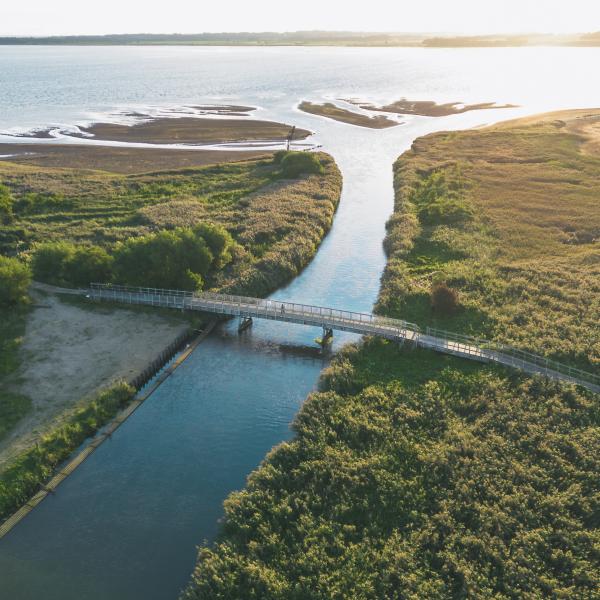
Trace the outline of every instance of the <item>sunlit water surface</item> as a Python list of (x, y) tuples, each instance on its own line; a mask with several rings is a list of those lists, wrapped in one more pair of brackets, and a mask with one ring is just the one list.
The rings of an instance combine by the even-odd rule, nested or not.
[[(385, 260), (381, 244), (393, 205), (392, 162), (419, 135), (438, 130), (471, 127), (524, 114), (565, 107), (590, 107), (600, 104), (600, 79), (593, 76), (600, 49), (418, 50), (409, 49), (225, 48), (70, 48), (0, 47), (0, 131), (19, 131), (51, 124), (71, 125), (100, 119), (119, 110), (162, 110), (187, 104), (232, 103), (258, 105), (260, 117), (290, 122), (316, 131), (315, 140), (334, 156), (344, 175), (344, 190), (335, 223), (313, 262), (297, 279), (273, 297), (352, 310), (371, 311)], [(324, 359), (284, 349), (280, 345), (313, 346), (318, 329), (258, 321), (251, 330), (238, 338), (233, 324), (209, 338), (110, 439), (46, 500), (0, 542), (0, 598), (10, 600), (46, 599), (53, 600), (164, 600), (175, 597), (187, 581), (194, 564), (197, 544), (214, 539), (227, 493), (243, 487), (245, 479), (273, 446), (291, 436), (289, 425), (308, 393), (315, 388)], [(472, 102), (493, 101), (520, 104), (520, 109), (475, 112), (441, 119), (407, 117), (400, 127), (378, 132), (299, 113), (294, 107), (303, 99), (319, 101), (350, 97), (382, 102), (401, 98)], [(355, 336), (336, 335), (336, 347)]]

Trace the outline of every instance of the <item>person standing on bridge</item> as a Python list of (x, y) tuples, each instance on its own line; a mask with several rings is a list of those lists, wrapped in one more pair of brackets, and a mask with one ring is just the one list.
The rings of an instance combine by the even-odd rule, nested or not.
[(285, 307), (283, 303), (281, 306), (281, 314), (284, 315), (285, 313)]

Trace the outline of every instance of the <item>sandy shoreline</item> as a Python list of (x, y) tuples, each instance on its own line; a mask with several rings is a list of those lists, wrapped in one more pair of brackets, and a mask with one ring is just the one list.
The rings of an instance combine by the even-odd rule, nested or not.
[[(313, 132), (282, 123), (255, 119), (230, 117), (255, 109), (246, 106), (228, 105), (216, 107), (198, 105), (189, 108), (223, 118), (185, 116), (152, 118), (140, 113), (125, 113), (125, 116), (147, 119), (132, 124), (101, 122), (70, 131), (50, 127), (12, 136), (22, 140), (31, 139), (31, 144), (25, 141), (0, 143), (0, 160), (45, 167), (95, 169), (126, 174), (176, 169), (252, 159), (272, 154), (274, 147), (283, 147), (289, 136), (294, 141), (306, 139)], [(240, 144), (239, 149), (214, 148), (226, 144)], [(55, 137), (51, 132), (60, 134), (61, 140), (53, 144), (46, 141)], [(73, 143), (65, 143), (69, 138), (73, 139)], [(88, 143), (87, 139), (102, 143)], [(200, 147), (186, 149), (186, 145)]]
[[(180, 118), (160, 118), (132, 125), (108, 123), (98, 123), (80, 130), (86, 137), (90, 135), (96, 140), (138, 143), (167, 144), (181, 143), (186, 144), (213, 144), (265, 140), (285, 140), (292, 130), (292, 126), (281, 123), (251, 119), (222, 119), (182, 117)], [(297, 128), (294, 133), (293, 140), (301, 140), (309, 136), (311, 132)]]

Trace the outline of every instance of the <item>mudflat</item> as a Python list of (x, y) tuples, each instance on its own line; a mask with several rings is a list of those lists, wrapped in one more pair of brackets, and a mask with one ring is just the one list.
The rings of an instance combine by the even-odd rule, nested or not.
[(143, 148), (120, 146), (106, 146), (79, 144), (22, 144), (0, 144), (0, 161), (44, 167), (52, 167), (101, 170), (121, 174), (133, 174), (196, 167), (222, 163), (227, 163), (266, 157), (272, 153), (262, 150), (224, 151), (218, 150), (182, 150), (170, 148)]
[[(171, 144), (177, 143), (194, 144), (209, 144), (265, 140), (284, 140), (289, 136), (293, 126), (281, 123), (252, 119), (222, 119), (183, 117), (181, 118), (162, 118), (131, 125), (108, 123), (99, 123), (80, 130), (85, 134), (91, 135), (96, 139), (106, 141), (117, 141), (135, 143)], [(306, 139), (312, 132), (297, 128), (294, 132), (292, 140)]]
[(341, 108), (332, 103), (316, 104), (306, 101), (300, 104), (298, 108), (303, 111), (312, 114), (332, 119), (349, 124), (376, 129), (381, 129), (394, 127), (400, 124), (399, 122), (382, 115), (369, 116)]
[(458, 102), (452, 102), (443, 104), (439, 104), (434, 101), (415, 101), (406, 99), (402, 99), (387, 105), (380, 106), (348, 99), (348, 101), (366, 110), (412, 115), (439, 117), (454, 115), (476, 110), (516, 108), (516, 105), (508, 104), (498, 105), (493, 102), (488, 102), (468, 105)]

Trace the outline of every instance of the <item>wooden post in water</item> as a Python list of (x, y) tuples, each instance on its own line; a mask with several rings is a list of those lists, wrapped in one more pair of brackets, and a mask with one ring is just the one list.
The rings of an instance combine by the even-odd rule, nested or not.
[(253, 321), (251, 317), (244, 317), (240, 316), (240, 319), (238, 327), (238, 333), (241, 333), (247, 329), (252, 325)]

